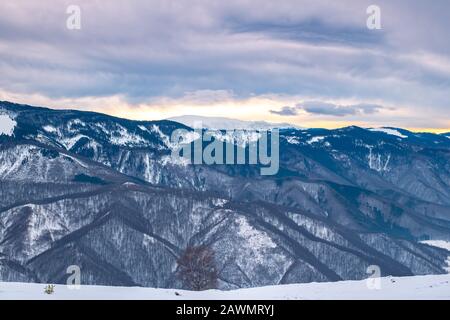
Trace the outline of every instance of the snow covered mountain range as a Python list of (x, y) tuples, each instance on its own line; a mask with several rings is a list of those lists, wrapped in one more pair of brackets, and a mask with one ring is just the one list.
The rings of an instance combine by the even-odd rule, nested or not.
[(258, 167), (249, 165), (185, 165), (171, 161), (170, 154), (173, 146), (168, 137), (177, 128), (192, 129), (175, 121), (133, 121), (90, 112), (40, 108), (0, 101), (0, 281), (66, 283), (68, 265), (80, 265), (83, 284), (177, 288), (182, 286), (175, 274), (177, 259), (185, 248), (192, 245), (207, 245), (214, 250), (219, 271), (219, 289), (231, 289), (282, 284), (365, 279), (368, 265), (378, 265), (383, 276), (404, 276), (446, 273), (449, 251), (420, 241), (450, 239), (450, 140), (447, 135), (416, 133), (396, 128), (368, 129), (349, 127), (335, 130), (283, 128), (280, 132), (280, 170), (276, 176), (260, 176)]
[(264, 121), (244, 121), (235, 119), (220, 117), (208, 117), (192, 115), (186, 115), (182, 116), (173, 117), (168, 119), (169, 120), (181, 123), (192, 128), (199, 127), (210, 129), (231, 130), (238, 130), (242, 129), (249, 130), (269, 130), (274, 128), (284, 129), (289, 128), (302, 129), (297, 126), (287, 123), (272, 123)]

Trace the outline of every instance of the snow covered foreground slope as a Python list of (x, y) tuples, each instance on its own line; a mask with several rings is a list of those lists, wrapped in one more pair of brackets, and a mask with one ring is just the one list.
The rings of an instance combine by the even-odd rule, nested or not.
[(368, 289), (367, 280), (326, 283), (293, 284), (234, 290), (229, 291), (211, 290), (200, 292), (196, 292), (181, 290), (131, 287), (83, 286), (78, 290), (70, 290), (66, 285), (56, 285), (54, 294), (49, 295), (44, 292), (44, 284), (14, 283), (0, 283), (0, 300), (16, 299), (47, 300), (58, 300), (62, 299), (75, 300), (79, 299), (120, 300), (134, 299), (141, 300), (384, 300), (450, 300), (450, 274), (448, 275), (438, 275), (403, 277), (385, 277), (380, 279), (380, 289)]

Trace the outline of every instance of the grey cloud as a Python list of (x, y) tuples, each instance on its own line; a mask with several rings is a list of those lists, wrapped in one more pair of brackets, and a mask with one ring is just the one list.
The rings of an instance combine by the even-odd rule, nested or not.
[(277, 39), (284, 39), (294, 41), (321, 44), (325, 44), (348, 45), (360, 47), (373, 47), (384, 42), (385, 32), (373, 32), (362, 25), (349, 27), (350, 26), (342, 26), (334, 24), (328, 24), (324, 22), (315, 20), (298, 23), (264, 23), (250, 24), (243, 22), (236, 22), (236, 25), (232, 26), (233, 31), (240, 33), (256, 33), (268, 36)]
[(297, 108), (293, 107), (285, 106), (279, 110), (270, 110), (270, 113), (283, 116), (294, 116), (298, 114)]
[(355, 115), (368, 115), (377, 113), (381, 110), (386, 108), (380, 105), (375, 104), (363, 103), (351, 105), (339, 105), (321, 101), (307, 101), (300, 103), (293, 107), (289, 106), (285, 106), (278, 110), (270, 110), (270, 113), (283, 116), (293, 116), (298, 115), (300, 109), (310, 114), (335, 116), (340, 117)]
[[(365, 0), (334, 2), (319, 0), (283, 0), (281, 5), (270, 0), (258, 0), (258, 10), (254, 10), (256, 1), (177, 1), (169, 5), (167, 0), (112, 2), (97, 2), (77, 0), (82, 10), (82, 29), (78, 31), (65, 30), (65, 7), (74, 1), (24, 0), (11, 5), (9, 1), (0, 2), (1, 17), (0, 22), (0, 89), (13, 92), (37, 93), (50, 97), (71, 97), (120, 95), (136, 104), (160, 96), (176, 98), (187, 92), (205, 91), (234, 92), (237, 98), (274, 93), (302, 97), (315, 97), (319, 100), (335, 100), (353, 98), (359, 101), (380, 101), (387, 105), (425, 105), (437, 114), (446, 111), (450, 100), (449, 82), (450, 48), (449, 42), (444, 41), (449, 25), (445, 16), (450, 8), (450, 2), (438, 0), (432, 6), (420, 0), (379, 1), (382, 11), (383, 33), (366, 30), (366, 8), (373, 1)], [(339, 116), (357, 114), (366, 115), (379, 111), (375, 106), (342, 106), (312, 105), (303, 110)], [(424, 51), (440, 54), (443, 59), (424, 58), (411, 61), (404, 58), (404, 54), (416, 54)], [(296, 112), (287, 108), (283, 113)]]
[(305, 111), (311, 114), (325, 115), (336, 116), (340, 117), (354, 115), (366, 115), (373, 114), (378, 112), (382, 109), (384, 109), (382, 106), (373, 104), (366, 104), (344, 105), (338, 105), (324, 102), (316, 101), (308, 101), (299, 104), (298, 103), (296, 107)]
[(378, 112), (382, 109), (387, 109), (384, 107), (379, 105), (373, 104), (359, 104), (355, 105), (349, 107), (351, 108), (354, 108), (356, 110), (360, 113), (365, 114), (373, 114)]
[(354, 108), (350, 108), (322, 102), (310, 101), (312, 102), (307, 102), (297, 105), (298, 108), (304, 110), (309, 113), (316, 114), (326, 115), (341, 116), (352, 115), (356, 114), (356, 110)]

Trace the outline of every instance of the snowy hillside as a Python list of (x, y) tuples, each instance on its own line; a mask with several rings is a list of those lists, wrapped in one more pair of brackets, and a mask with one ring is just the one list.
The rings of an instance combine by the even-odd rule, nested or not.
[[(450, 253), (450, 243), (449, 241), (437, 240), (425, 240), (427, 241), (422, 241), (422, 243), (432, 246), (448, 250)], [(445, 270), (450, 273), (450, 257), (449, 255), (446, 261), (448, 266)]]
[[(258, 165), (189, 165), (169, 161), (174, 142), (170, 138), (174, 130), (185, 129), (187, 142), (195, 138), (195, 132), (181, 123), (169, 121), (132, 121), (97, 113), (41, 108), (0, 101), (0, 281), (34, 283), (66, 283), (68, 266), (77, 265), (82, 269), (81, 282), (88, 285), (188, 289), (177, 276), (178, 260), (190, 246), (208, 246), (213, 252), (219, 273), (217, 289), (230, 290), (283, 284), (361, 280), (367, 277), (366, 269), (373, 264), (379, 266), (383, 275), (399, 277), (447, 273), (449, 250), (421, 240), (450, 241), (450, 139), (442, 135), (412, 132), (399, 128), (383, 128), (375, 131), (353, 126), (334, 130), (289, 128), (280, 130), (279, 161), (280, 169), (278, 175), (262, 177)], [(242, 147), (243, 139), (238, 137), (230, 142)], [(230, 135), (217, 135), (218, 139), (230, 141)]]
[(346, 281), (330, 283), (316, 283), (283, 285), (227, 291), (211, 290), (200, 292), (185, 291), (183, 290), (128, 287), (83, 286), (78, 290), (70, 290), (66, 285), (57, 285), (53, 294), (49, 295), (43, 292), (45, 285), (41, 284), (9, 283), (0, 283), (0, 300), (13, 299), (41, 299), (45, 300), (72, 299), (125, 300), (129, 299), (146, 300), (355, 300), (379, 300), (383, 299), (392, 300), (426, 300), (430, 299), (445, 300), (450, 299), (450, 275), (433, 275), (431, 276), (420, 276), (396, 278), (392, 277), (381, 278), (380, 289), (368, 289), (367, 280), (355, 281)]
[(9, 136), (13, 133), (16, 123), (9, 115), (1, 114), (0, 115), (0, 135), (5, 135)]

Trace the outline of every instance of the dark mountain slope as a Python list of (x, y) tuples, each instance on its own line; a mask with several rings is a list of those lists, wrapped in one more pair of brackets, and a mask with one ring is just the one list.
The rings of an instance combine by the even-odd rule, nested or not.
[(257, 166), (227, 166), (185, 165), (173, 162), (170, 156), (173, 145), (169, 137), (174, 129), (187, 127), (170, 121), (131, 121), (94, 113), (37, 108), (1, 102), (0, 111), (16, 122), (13, 135), (0, 135), (0, 278), (7, 281), (65, 282), (67, 266), (75, 264), (81, 267), (83, 284), (136, 285), (160, 287), (181, 287), (175, 276), (177, 259), (186, 246), (207, 245), (215, 250), (222, 288), (249, 287), (269, 284), (365, 278), (368, 265), (378, 265), (384, 275), (400, 275), (443, 273), (448, 252), (419, 243), (420, 239), (450, 239), (449, 161), (450, 140), (442, 135), (418, 134), (399, 129), (373, 131), (355, 127), (336, 130), (285, 130), (281, 131), (280, 170), (277, 176), (260, 176)]

